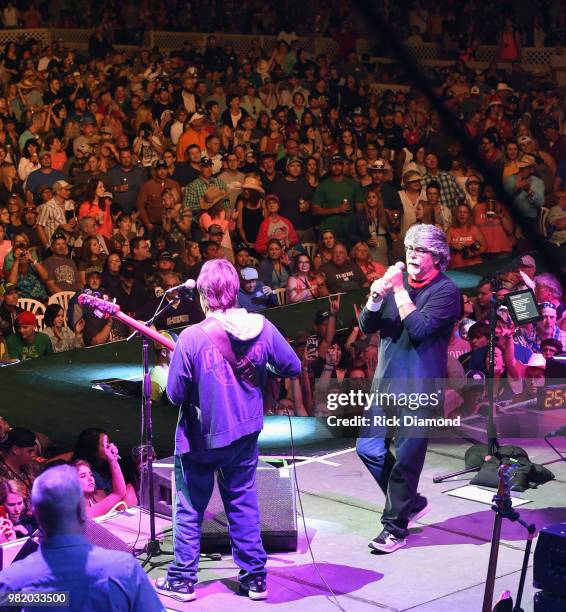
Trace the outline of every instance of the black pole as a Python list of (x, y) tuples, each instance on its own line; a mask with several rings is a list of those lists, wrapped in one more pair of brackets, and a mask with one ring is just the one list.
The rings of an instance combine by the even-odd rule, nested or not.
[(499, 457), (499, 444), (495, 422), (495, 411), (496, 407), (495, 402), (495, 359), (496, 337), (497, 312), (498, 304), (496, 293), (499, 288), (497, 277), (493, 276), (490, 282), (491, 292), (490, 309), (489, 332), (488, 355), (488, 411), (487, 435), (488, 441), (488, 455)]

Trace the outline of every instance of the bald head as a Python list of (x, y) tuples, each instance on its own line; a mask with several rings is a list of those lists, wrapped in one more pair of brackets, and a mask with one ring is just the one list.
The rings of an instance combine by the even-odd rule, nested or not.
[(47, 536), (57, 533), (76, 533), (81, 531), (85, 520), (84, 495), (75, 467), (65, 465), (50, 468), (38, 477), (34, 482), (31, 495), (34, 514), (39, 524)]

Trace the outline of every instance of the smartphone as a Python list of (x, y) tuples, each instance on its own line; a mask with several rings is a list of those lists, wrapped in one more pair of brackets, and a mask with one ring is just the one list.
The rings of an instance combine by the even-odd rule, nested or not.
[(319, 340), (317, 336), (316, 335), (312, 335), (307, 338), (306, 345), (306, 349), (307, 353), (308, 351), (317, 350), (319, 346)]
[(65, 210), (65, 218), (68, 224), (72, 219), (76, 218), (75, 217), (75, 211), (73, 210)]

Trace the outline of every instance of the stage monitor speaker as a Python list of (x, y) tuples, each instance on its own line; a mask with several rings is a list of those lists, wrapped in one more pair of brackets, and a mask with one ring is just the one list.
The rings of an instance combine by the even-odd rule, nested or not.
[[(541, 529), (535, 550), (533, 568), (533, 583), (536, 588), (566, 599), (566, 523), (559, 523)], [(565, 606), (562, 610), (566, 610)]]
[[(110, 550), (115, 550), (128, 553), (133, 555), (133, 548), (115, 535), (110, 531), (90, 518), (87, 518), (85, 528), (85, 538), (90, 542), (96, 546)], [(32, 537), (25, 539), (23, 545), (13, 559), (12, 563), (25, 558), (29, 555), (36, 551), (39, 547), (40, 540), (39, 531), (36, 531)]]
[(546, 592), (538, 591), (534, 596), (534, 606), (533, 608), (534, 612), (564, 612), (566, 609), (566, 599)]
[[(261, 534), (264, 547), (268, 552), (293, 551), (297, 550), (297, 526), (293, 477), (290, 470), (280, 470), (261, 460), (260, 459), (256, 478), (261, 522)], [(202, 525), (201, 552), (206, 553), (218, 552), (223, 553), (230, 553), (230, 544), (227, 519), (216, 481), (214, 490)], [(172, 518), (174, 490), (173, 473), (174, 457), (155, 461), (154, 468), (154, 485), (153, 489), (155, 512)], [(149, 489), (145, 485), (141, 495), (141, 507), (147, 510), (149, 506)], [(144, 486), (147, 482), (147, 473), (143, 472)]]

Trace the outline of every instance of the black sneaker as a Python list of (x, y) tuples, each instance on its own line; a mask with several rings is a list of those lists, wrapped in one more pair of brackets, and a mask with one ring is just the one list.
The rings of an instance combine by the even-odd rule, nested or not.
[(413, 523), (417, 521), (424, 516), (430, 511), (432, 506), (426, 497), (420, 495), (413, 509), (409, 514), (408, 521), (408, 528), (411, 527), (411, 523)]
[(398, 537), (391, 533), (387, 529), (383, 529), (383, 531), (374, 539), (368, 544), (369, 548), (384, 554), (392, 553), (406, 545), (406, 539)]
[(188, 602), (196, 599), (196, 595), (193, 581), (187, 580), (171, 580), (166, 577), (160, 577), (155, 582), (155, 588), (157, 592), (175, 599), (182, 602)]
[(244, 583), (240, 582), (240, 590), (248, 596), (252, 600), (264, 600), (267, 598), (268, 594), (265, 576), (261, 576), (253, 579)]

